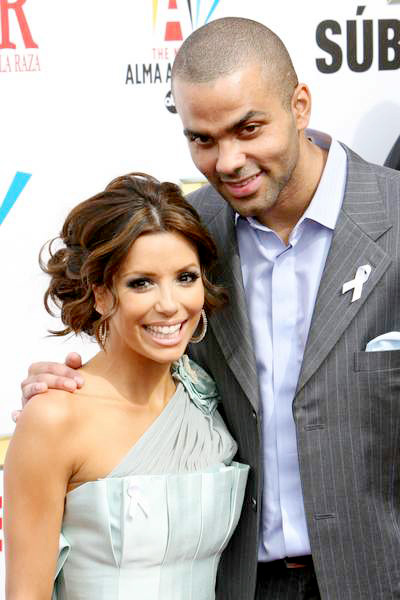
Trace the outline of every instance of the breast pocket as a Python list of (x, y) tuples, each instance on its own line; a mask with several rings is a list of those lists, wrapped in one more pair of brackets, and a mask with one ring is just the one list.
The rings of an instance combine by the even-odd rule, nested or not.
[(377, 443), (377, 448), (385, 448), (386, 459), (399, 461), (393, 454), (397, 456), (399, 444), (400, 424), (400, 350), (391, 350), (389, 351), (365, 352), (355, 352), (354, 357), (354, 371), (351, 384), (352, 388), (351, 396), (352, 400), (349, 410), (359, 424), (363, 433), (368, 433), (366, 440), (373, 445)]
[(389, 350), (387, 351), (355, 352), (354, 357), (354, 370), (357, 372), (370, 371), (368, 372), (379, 371), (391, 371), (400, 370), (400, 350)]
[(361, 406), (370, 412), (379, 414), (383, 411), (383, 419), (386, 415), (396, 419), (400, 417), (400, 350), (391, 350), (389, 351), (363, 352), (355, 352), (354, 357), (354, 371), (353, 386), (355, 386), (354, 394), (359, 397)]
[(400, 388), (400, 350), (371, 352), (355, 352), (354, 357), (354, 371), (351, 375), (351, 393), (348, 408), (351, 423), (349, 455), (358, 457), (354, 472), (361, 497), (374, 496), (378, 512), (387, 510), (388, 498), (393, 504), (393, 510), (398, 521), (400, 510)]

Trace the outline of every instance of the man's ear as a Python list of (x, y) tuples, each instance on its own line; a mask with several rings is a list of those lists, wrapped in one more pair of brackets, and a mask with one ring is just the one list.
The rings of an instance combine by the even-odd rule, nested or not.
[(309, 89), (307, 85), (300, 82), (296, 87), (292, 97), (291, 103), (291, 107), (297, 126), (298, 132), (307, 128), (310, 120), (311, 110), (311, 94)]
[(101, 286), (93, 285), (92, 288), (95, 299), (95, 310), (101, 315), (107, 314), (109, 312), (111, 305), (111, 296), (110, 292), (106, 286), (102, 285)]

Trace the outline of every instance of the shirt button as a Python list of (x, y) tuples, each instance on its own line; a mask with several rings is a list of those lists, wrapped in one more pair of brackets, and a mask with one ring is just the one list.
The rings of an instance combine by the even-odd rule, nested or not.
[(254, 409), (252, 412), (252, 417), (253, 415), (254, 420), (257, 420), (257, 413)]
[(255, 497), (251, 497), (251, 506), (254, 512), (255, 511), (256, 513), (257, 509), (257, 501)]

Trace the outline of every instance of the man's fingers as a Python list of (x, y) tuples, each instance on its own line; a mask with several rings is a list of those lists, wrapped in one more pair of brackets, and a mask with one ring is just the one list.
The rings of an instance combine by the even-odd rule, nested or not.
[(13, 410), (11, 414), (12, 420), (16, 423), (18, 419), (18, 418), (22, 411), (20, 410)]
[(47, 384), (43, 381), (34, 381), (30, 379), (32, 378), (28, 378), (21, 383), (21, 387), (23, 396), (23, 404), (33, 396), (47, 391)]
[(72, 352), (67, 355), (65, 362), (67, 366), (72, 368), (73, 369), (78, 369), (82, 367), (82, 359), (81, 357), (78, 353)]
[(23, 398), (23, 406), (33, 396), (44, 392), (50, 389), (55, 389), (64, 390), (70, 392), (74, 392), (78, 386), (76, 381), (68, 377), (64, 377), (47, 373), (47, 374), (38, 375), (29, 377), (22, 382), (21, 386)]
[(68, 372), (74, 372), (69, 367), (61, 363), (46, 361), (48, 362), (36, 362), (30, 365), (28, 372), (28, 376), (35, 376), (43, 374), (54, 374), (64, 376), (68, 376)]
[[(76, 386), (80, 387), (83, 385), (84, 381), (82, 377), (75, 369), (61, 363), (51, 362), (39, 362), (31, 364), (28, 371), (29, 377), (22, 383), (40, 382), (44, 381), (48, 386), (49, 388), (62, 389), (67, 389), (63, 382), (54, 385), (50, 382), (57, 381), (58, 377), (60, 380), (69, 379), (74, 381), (76, 385), (73, 389), (76, 389)], [(67, 391), (72, 391), (69, 387)], [(48, 377), (52, 377), (49, 380)]]

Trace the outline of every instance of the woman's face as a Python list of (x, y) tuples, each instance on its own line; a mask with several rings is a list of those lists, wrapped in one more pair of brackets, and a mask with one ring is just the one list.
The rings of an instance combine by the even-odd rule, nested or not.
[[(115, 283), (119, 304), (116, 312), (109, 321), (109, 336), (106, 347), (107, 351), (129, 351), (160, 363), (171, 362), (178, 359), (183, 353), (198, 323), (204, 302), (204, 291), (198, 254), (196, 248), (180, 234), (163, 232), (143, 235), (136, 240), (121, 265)], [(108, 290), (102, 293), (100, 288), (96, 293), (96, 308), (103, 314), (111, 308), (111, 295)]]

